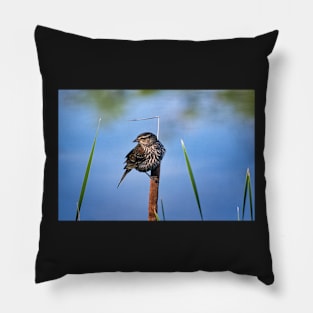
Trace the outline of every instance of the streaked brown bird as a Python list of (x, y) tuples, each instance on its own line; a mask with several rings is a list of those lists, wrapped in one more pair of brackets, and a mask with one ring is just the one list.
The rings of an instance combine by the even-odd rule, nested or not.
[(141, 172), (147, 172), (152, 170), (159, 166), (164, 155), (166, 150), (162, 144), (153, 133), (145, 132), (137, 136), (138, 137), (132, 142), (139, 142), (126, 156), (125, 167), (124, 166), (125, 171), (117, 187), (118, 187), (129, 172), (133, 169), (135, 169)]

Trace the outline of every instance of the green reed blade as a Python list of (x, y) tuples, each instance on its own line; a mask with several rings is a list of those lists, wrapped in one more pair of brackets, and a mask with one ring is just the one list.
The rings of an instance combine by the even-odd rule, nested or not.
[(77, 205), (76, 216), (76, 221), (79, 221), (80, 219), (80, 213), (81, 207), (83, 200), (87, 183), (93, 157), (95, 147), (99, 129), (101, 120), (101, 117), (99, 120), (97, 129), (95, 137), (93, 143), (86, 169), (83, 181), (79, 198)]
[(155, 218), (156, 216), (156, 221), (160, 221), (160, 219), (156, 211), (154, 209)]
[(250, 212), (251, 220), (254, 220), (253, 213), (253, 209), (252, 196), (251, 183), (250, 174), (249, 172), (249, 177), (248, 181), (249, 179), (248, 186), (249, 192), (250, 208)]
[(248, 186), (248, 182), (249, 178), (248, 177), (249, 169), (247, 169), (246, 177), (245, 181), (244, 194), (243, 199), (242, 214), (242, 220), (244, 220), (245, 206), (246, 202), (246, 198)]
[(185, 145), (182, 139), (181, 138), (181, 143), (185, 159), (189, 175), (193, 189), (197, 203), (202, 222), (203, 220), (202, 210), (201, 207), (199, 197), (196, 184), (194, 177), (189, 159)]
[(164, 206), (163, 205), (163, 201), (161, 198), (161, 207), (162, 209), (163, 221), (167, 220), (165, 218)]

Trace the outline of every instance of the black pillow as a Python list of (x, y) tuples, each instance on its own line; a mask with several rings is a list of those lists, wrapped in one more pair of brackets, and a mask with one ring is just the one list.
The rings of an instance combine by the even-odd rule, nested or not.
[[(196, 42), (192, 41), (158, 40), (131, 41), (123, 40), (92, 39), (38, 26), (34, 32), (43, 82), (43, 111), (46, 160), (39, 249), (36, 262), (36, 284), (70, 274), (113, 271), (229, 271), (256, 276), (265, 284), (272, 284), (274, 280), (270, 250), (265, 198), (264, 160), (263, 156), (265, 124), (264, 113), (269, 64), (267, 57), (271, 52), (277, 39), (278, 30), (253, 38), (242, 38)], [(124, 171), (125, 164), (127, 174), (120, 187), (116, 188)], [(163, 159), (162, 146), (166, 148)]]

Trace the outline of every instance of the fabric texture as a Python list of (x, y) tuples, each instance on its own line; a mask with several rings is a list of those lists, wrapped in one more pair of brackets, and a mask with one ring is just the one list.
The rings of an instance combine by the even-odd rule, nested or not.
[[(259, 280), (268, 285), (273, 283), (274, 279), (269, 243), (269, 235), (266, 212), (264, 168), (265, 102), (269, 67), (268, 56), (272, 51), (278, 35), (278, 30), (253, 38), (241, 38), (195, 42), (191, 41), (161, 40), (149, 40), (137, 41), (88, 38), (55, 30), (37, 25), (35, 32), (35, 38), (43, 84), (43, 114), (45, 150), (46, 156), (39, 249), (36, 262), (36, 283), (56, 279), (68, 274), (120, 271), (170, 272), (175, 271), (225, 271), (256, 276)], [(254, 142), (254, 218), (250, 221), (216, 221), (212, 220), (196, 221), (167, 221), (163, 222), (102, 220), (92, 221), (70, 221), (60, 220), (59, 211), (59, 135), (59, 90), (145, 90), (252, 90), (254, 95)], [(166, 147), (165, 161), (168, 156), (170, 149)], [(128, 174), (121, 186), (132, 177)], [(121, 171), (117, 176), (117, 183), (121, 176)], [(117, 204), (111, 203), (112, 211)], [(124, 157), (129, 150), (125, 149)]]

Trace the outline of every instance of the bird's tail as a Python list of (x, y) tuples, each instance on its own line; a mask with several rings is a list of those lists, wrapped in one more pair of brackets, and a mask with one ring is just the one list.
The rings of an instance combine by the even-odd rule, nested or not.
[(132, 169), (126, 169), (117, 187), (117, 189), (125, 177), (131, 170)]

